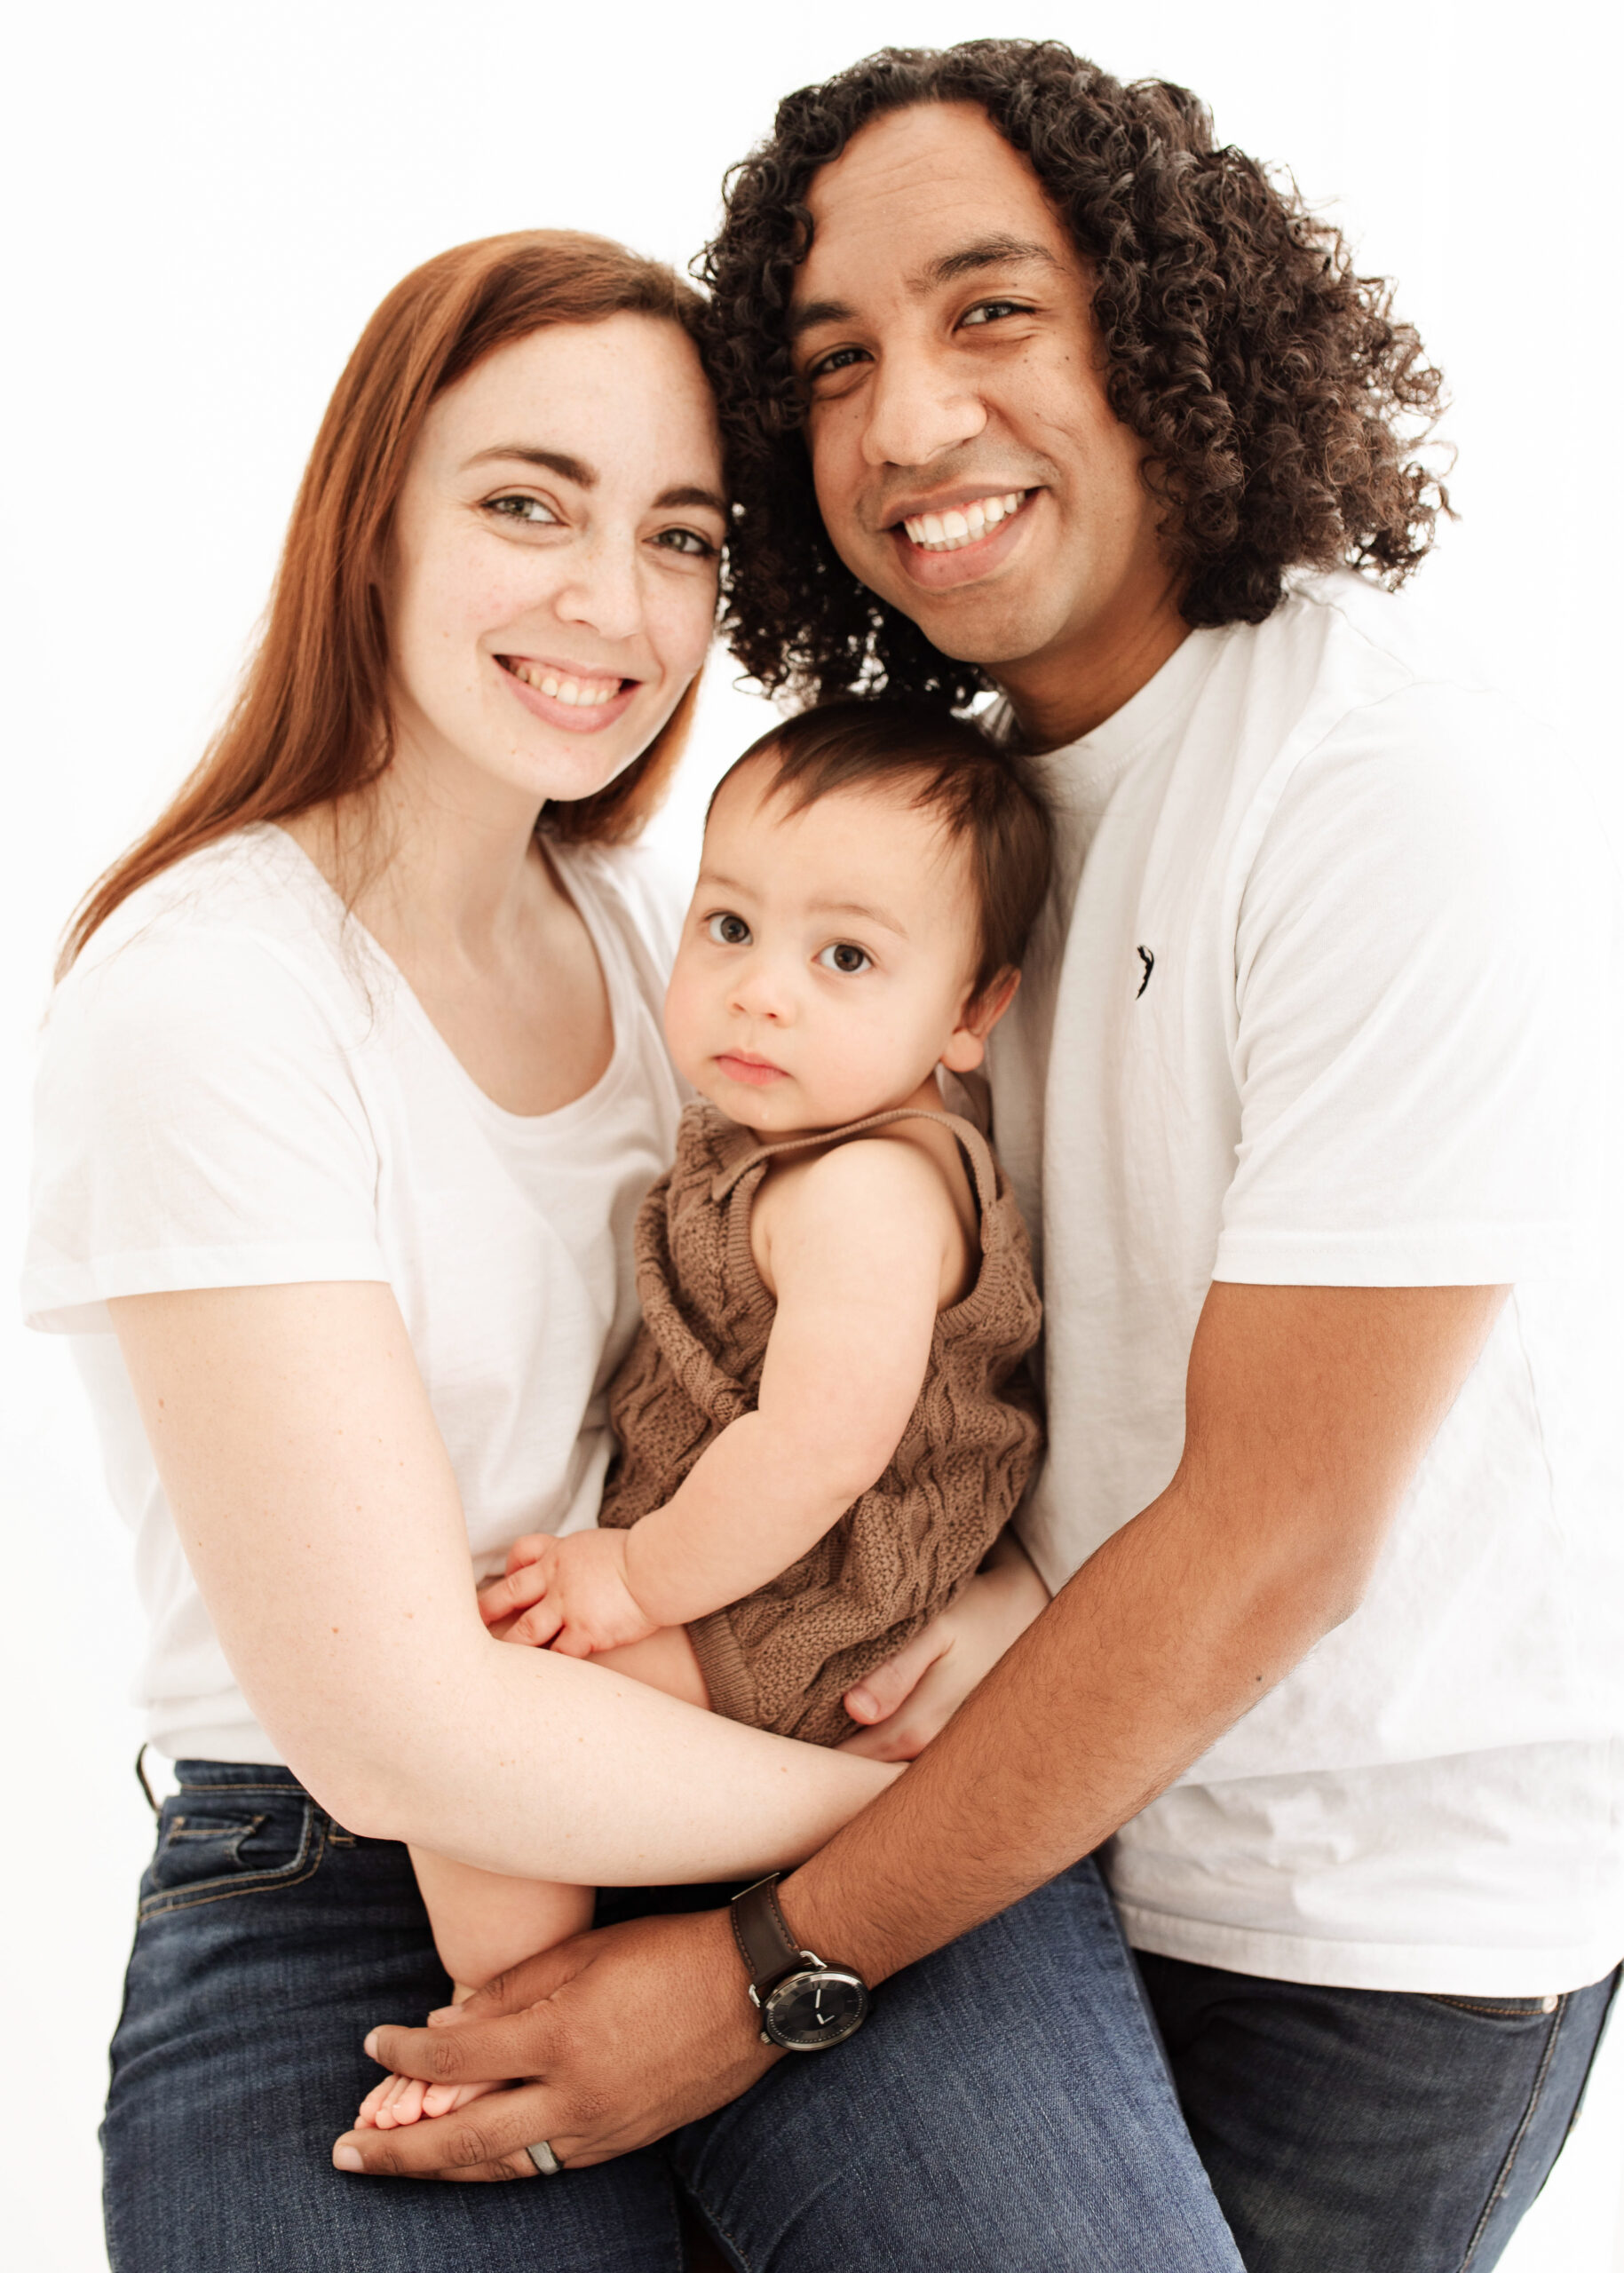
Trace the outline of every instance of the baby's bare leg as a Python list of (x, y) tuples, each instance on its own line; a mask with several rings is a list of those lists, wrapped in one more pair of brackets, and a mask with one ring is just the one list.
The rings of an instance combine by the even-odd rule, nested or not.
[[(429, 1914), (438, 1952), (456, 1986), (454, 2001), (461, 2003), (473, 1990), (528, 1956), (586, 1929), (591, 1921), (592, 1889), (554, 1883), (531, 1881), (489, 1873), (414, 1847), (408, 1849)], [(706, 1683), (685, 1628), (673, 1627), (598, 1657), (593, 1661), (707, 1710), (709, 1703)], [(499, 2087), (482, 2084), (456, 2087), (392, 2075), (384, 2079), (363, 2101), (356, 2127), (397, 2127), (443, 2114)]]
[[(408, 1850), (429, 1915), (439, 1954), (455, 1984), (454, 2001), (458, 2002), (509, 1967), (588, 1928), (591, 1920), (593, 1892), (588, 1888), (522, 1880), (482, 1870), (414, 1847)], [(390, 2075), (368, 2095), (358, 2115), (357, 2127), (396, 2127), (446, 2113), (497, 2087), (493, 2085), (447, 2086)]]

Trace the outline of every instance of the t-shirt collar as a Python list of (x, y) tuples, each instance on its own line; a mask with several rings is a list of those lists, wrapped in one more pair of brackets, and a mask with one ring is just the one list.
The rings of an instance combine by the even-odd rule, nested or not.
[[(1193, 629), (1147, 683), (1089, 733), (1043, 754), (1044, 768), (1062, 770), (1075, 780), (1114, 776), (1146, 746), (1161, 743), (1188, 716), (1232, 627)], [(1000, 738), (1010, 731), (1013, 710), (1002, 695), (986, 716), (986, 727)]]

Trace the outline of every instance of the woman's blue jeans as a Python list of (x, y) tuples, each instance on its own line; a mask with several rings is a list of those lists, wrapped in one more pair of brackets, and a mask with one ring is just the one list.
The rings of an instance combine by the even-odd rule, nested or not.
[[(109, 2251), (115, 2273), (677, 2273), (682, 2262), (676, 2189), (685, 2189), (733, 2264), (761, 2273), (1240, 2273), (1240, 2262), (1183, 2123), (1134, 1968), (1093, 1865), (1081, 1864), (1004, 1914), (883, 1986), (864, 2031), (837, 2052), (780, 2063), (743, 2098), (650, 2150), (555, 2179), (479, 2186), (361, 2179), (333, 2171), (329, 2147), (378, 2073), (360, 2047), (374, 2022), (416, 2019), (448, 1994), (404, 1848), (344, 1832), (283, 1769), (183, 1762), (145, 1881), (104, 2128)], [(619, 1912), (716, 1903), (717, 1889), (618, 1897)]]

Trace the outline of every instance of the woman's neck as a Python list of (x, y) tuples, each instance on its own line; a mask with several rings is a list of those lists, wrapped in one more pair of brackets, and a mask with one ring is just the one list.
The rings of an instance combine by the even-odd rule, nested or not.
[(443, 780), (415, 764), (404, 749), (365, 791), (296, 818), (286, 826), (360, 921), (399, 962), (451, 961), (476, 968), (499, 962), (534, 920), (537, 896), (551, 898), (557, 889), (535, 845), (534, 809), (502, 784)]

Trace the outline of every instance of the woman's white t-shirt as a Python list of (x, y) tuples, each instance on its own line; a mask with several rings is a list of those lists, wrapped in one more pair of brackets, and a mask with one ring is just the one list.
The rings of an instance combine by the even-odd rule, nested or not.
[(637, 1327), (630, 1243), (640, 1199), (670, 1161), (680, 1097), (659, 1025), (673, 912), (646, 856), (616, 849), (554, 849), (551, 857), (592, 937), (607, 988), (615, 1036), (611, 1065), (591, 1090), (556, 1113), (527, 1118), (499, 1108), (466, 1073), (395, 968), (285, 831), (257, 825), (183, 861), (134, 894), (92, 940), (52, 999), (37, 1084), (32, 1224), (22, 1291), (29, 1324), (68, 1335), (95, 1412), (114, 1500), (134, 1533), (138, 1585), (152, 1624), (139, 1683), (152, 1743), (169, 1755), (275, 1762), (281, 1758), (237, 1688), (178, 1541), (106, 1310), (107, 1298), (162, 1290), (343, 1280), (380, 1280), (393, 1288), (460, 1488), (476, 1573), (495, 1569), (519, 1534), (590, 1526), (611, 1448), (605, 1390)]

